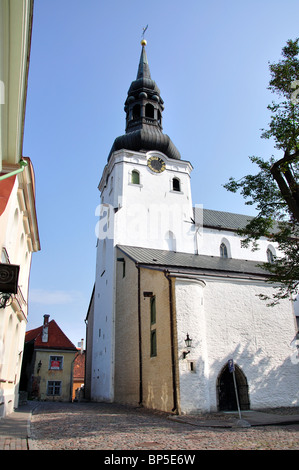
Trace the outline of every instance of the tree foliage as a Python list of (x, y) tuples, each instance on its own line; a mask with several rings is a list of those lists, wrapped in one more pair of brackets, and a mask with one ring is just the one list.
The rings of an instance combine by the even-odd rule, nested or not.
[[(248, 205), (254, 205), (259, 213), (240, 233), (244, 238), (242, 242), (243, 246), (248, 246), (251, 242), (254, 250), (258, 248), (258, 241), (260, 237), (266, 237), (274, 242), (278, 242), (278, 248), (285, 254), (281, 257), (276, 257), (273, 263), (264, 263), (263, 265), (270, 273), (270, 282), (277, 283), (281, 286), (273, 296), (271, 305), (277, 303), (280, 299), (296, 295), (298, 291), (299, 279), (299, 136), (299, 37), (295, 41), (288, 40), (282, 51), (282, 59), (277, 63), (269, 65), (271, 78), (269, 84), (269, 90), (276, 95), (276, 101), (271, 103), (268, 108), (271, 112), (271, 116), (268, 129), (263, 129), (261, 137), (265, 139), (274, 139), (274, 145), (280, 158), (271, 157), (267, 160), (257, 157), (250, 157), (252, 163), (257, 165), (259, 172), (253, 175), (248, 175), (237, 181), (232, 177), (224, 187), (231, 192), (240, 192)], [(265, 295), (261, 297), (268, 299)]]

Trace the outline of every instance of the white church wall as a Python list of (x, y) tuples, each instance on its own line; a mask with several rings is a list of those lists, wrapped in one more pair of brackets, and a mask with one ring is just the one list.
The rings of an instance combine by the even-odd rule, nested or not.
[(98, 247), (96, 267), (96, 274), (94, 300), (93, 337), (91, 376), (91, 399), (95, 401), (113, 401), (114, 394), (113, 389), (113, 373), (114, 351), (114, 307), (115, 303), (114, 298), (114, 279), (115, 275), (114, 250), (113, 240), (106, 239), (98, 241)]
[[(175, 297), (177, 326), (178, 348), (178, 358), (180, 382), (180, 407), (183, 414), (195, 411), (206, 411), (210, 409), (210, 401), (208, 381), (209, 380), (207, 348), (207, 334), (204, 304), (204, 295), (205, 283), (199, 280), (192, 279), (177, 278), (175, 284)], [(184, 340), (186, 339), (187, 332), (192, 340), (192, 347), (189, 354), (184, 359), (184, 354), (187, 350)]]
[[(115, 230), (113, 236), (116, 244), (135, 246), (141, 246), (149, 248), (167, 249), (171, 241), (175, 240), (175, 247), (177, 251), (195, 253), (194, 227), (191, 221), (193, 214), (190, 184), (190, 174), (192, 167), (188, 161), (173, 161), (160, 152), (151, 152), (145, 153), (122, 150), (114, 153), (111, 157), (109, 163), (106, 167), (99, 187), (102, 192), (102, 203), (111, 206), (111, 211), (115, 211)], [(151, 156), (158, 156), (164, 160), (166, 169), (160, 173), (153, 173), (146, 163)], [(178, 178), (180, 191), (173, 190), (173, 178)], [(139, 183), (132, 183), (132, 172), (139, 173)]]
[(241, 246), (242, 237), (234, 232), (226, 230), (217, 230), (204, 227), (199, 238), (199, 254), (211, 256), (220, 256), (220, 246), (223, 242), (227, 245), (228, 251), (228, 257), (236, 259), (245, 259), (250, 261), (267, 262), (267, 249), (270, 248), (275, 256), (282, 256), (282, 254), (275, 245), (265, 238), (260, 238), (258, 245), (258, 250), (252, 251), (252, 247), (245, 248)]
[(217, 376), (227, 360), (231, 358), (238, 364), (247, 378), (251, 408), (256, 408), (298, 405), (299, 394), (298, 390), (299, 376), (298, 366), (292, 359), (294, 351), (290, 345), (296, 332), (294, 315), (292, 305), (289, 300), (282, 301), (276, 307), (268, 307), (265, 301), (259, 299), (258, 295), (273, 289), (268, 284), (261, 282), (237, 280), (223, 281), (216, 280), (207, 284), (205, 295), (205, 308), (209, 313), (207, 321), (207, 328), (210, 332), (208, 343), (211, 392), (215, 396)]
[[(216, 411), (218, 406), (217, 385), (218, 376), (228, 360), (232, 358), (245, 374), (248, 383), (250, 404), (251, 409), (298, 405), (299, 395), (298, 388), (299, 378), (298, 361), (295, 360), (294, 349), (291, 344), (296, 332), (294, 315), (291, 303), (287, 299), (271, 309), (256, 295), (266, 292), (270, 287), (262, 282), (246, 280), (215, 280), (206, 279), (206, 285), (200, 295), (192, 285), (185, 282), (184, 286), (177, 284), (176, 293), (179, 339), (187, 327), (190, 336), (193, 340), (191, 353), (183, 361), (180, 357), (180, 372), (182, 411), (188, 413), (199, 410), (204, 411)], [(187, 364), (192, 358), (195, 362), (195, 371), (191, 372)], [(200, 305), (204, 296), (204, 306)]]

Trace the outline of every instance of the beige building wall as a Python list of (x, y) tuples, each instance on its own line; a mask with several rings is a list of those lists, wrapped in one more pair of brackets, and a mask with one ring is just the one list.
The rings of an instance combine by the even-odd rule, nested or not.
[[(169, 294), (169, 283), (163, 272), (147, 269), (141, 269), (141, 324), (143, 343), (142, 353), (143, 361), (143, 391), (144, 403), (146, 407), (170, 412), (174, 409), (173, 388), (173, 373), (171, 351), (171, 324)], [(150, 298), (144, 297), (143, 292), (151, 291), (156, 299), (156, 321), (151, 324), (151, 317)], [(156, 346), (157, 350), (155, 356), (151, 356), (151, 333), (156, 330)]]
[[(174, 354), (172, 359), (171, 334), (171, 322), (169, 296), (169, 282), (163, 272), (148, 269), (140, 268), (140, 287), (138, 280), (138, 270), (135, 265), (130, 259), (119, 254), (119, 258), (123, 257), (125, 261), (125, 269), (123, 262), (118, 261), (117, 274), (116, 324), (115, 337), (115, 401), (133, 404), (138, 404), (140, 399), (140, 385), (142, 389), (142, 404), (149, 408), (170, 412), (175, 408), (174, 387), (176, 394), (178, 389), (177, 374), (177, 364), (174, 371), (173, 359), (177, 358), (176, 335), (174, 337)], [(151, 298), (149, 292), (156, 298), (156, 313), (155, 320), (151, 322)], [(141, 353), (141, 366), (139, 359), (139, 321), (138, 306), (140, 310)], [(156, 335), (156, 351), (152, 350), (151, 342), (153, 333)], [(175, 307), (173, 303), (173, 320), (175, 323)], [(140, 381), (140, 367), (141, 369), (141, 384)]]
[(28, 295), (29, 281), (32, 253), (40, 249), (35, 207), (34, 175), (31, 163), (27, 158), (28, 165), (22, 174), (10, 177), (12, 181), (6, 180), (0, 182), (3, 190), (4, 186), (10, 190), (6, 206), (0, 217), (0, 241), (1, 263), (8, 264), (14, 264), (20, 266), (18, 285), (18, 292), (13, 297), (12, 303), (1, 310), (0, 319), (0, 417), (10, 413), (18, 406), (19, 381), (20, 377), (23, 353), (24, 341), (28, 311)]
[(32, 252), (40, 249), (35, 209), (34, 178), (32, 166), (29, 160), (23, 158), (23, 138), (29, 62), (33, 12), (33, 0), (1, 0), (0, 5), (0, 173), (0, 237), (1, 263), (20, 265), (19, 282), (18, 292), (15, 296), (11, 305), (0, 311), (0, 417), (7, 415), (18, 406), (18, 390), (27, 317), (27, 295)]
[(138, 272), (133, 262), (119, 252), (119, 259), (124, 258), (125, 262), (117, 261), (116, 280), (116, 288), (117, 296), (116, 300), (115, 343), (115, 401), (120, 403), (139, 404), (139, 388), (140, 382), (139, 359), (138, 305)]

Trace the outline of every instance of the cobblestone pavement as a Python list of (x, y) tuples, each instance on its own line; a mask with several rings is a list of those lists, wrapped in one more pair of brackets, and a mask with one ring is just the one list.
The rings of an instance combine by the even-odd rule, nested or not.
[(215, 428), (207, 427), (203, 428), (169, 419), (167, 414), (112, 404), (90, 403), (53, 403), (45, 402), (39, 404), (32, 413), (29, 448), (33, 450), (159, 450), (283, 450), (299, 450), (299, 424), (280, 426), (266, 426), (232, 429)]

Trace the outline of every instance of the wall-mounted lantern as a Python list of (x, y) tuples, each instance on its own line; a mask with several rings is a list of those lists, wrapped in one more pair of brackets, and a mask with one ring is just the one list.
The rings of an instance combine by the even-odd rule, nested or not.
[(186, 357), (190, 352), (192, 343), (192, 339), (190, 338), (188, 332), (184, 341), (185, 341), (185, 343), (187, 351), (185, 351), (184, 350), (183, 355), (184, 360)]

